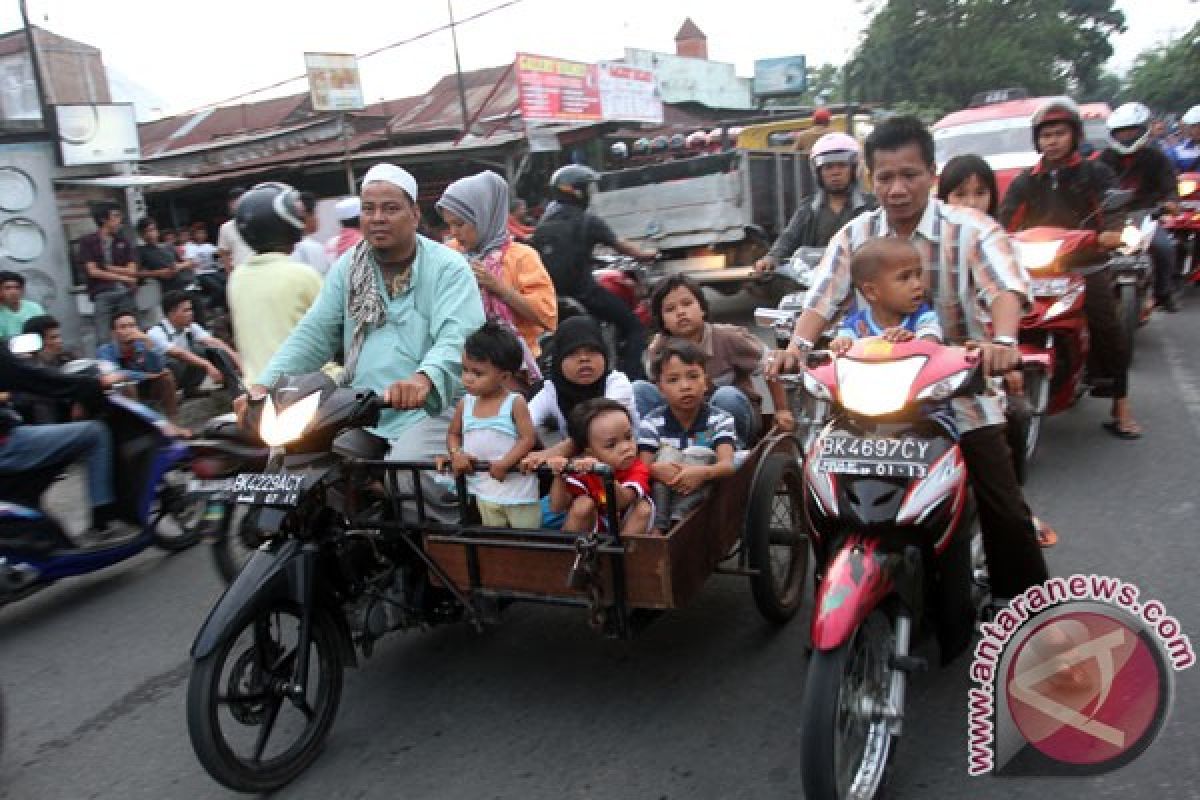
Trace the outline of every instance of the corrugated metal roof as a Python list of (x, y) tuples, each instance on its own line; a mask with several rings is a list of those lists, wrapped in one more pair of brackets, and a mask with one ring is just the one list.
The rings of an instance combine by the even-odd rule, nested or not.
[[(457, 75), (449, 74), (440, 79), (425, 95), (408, 99), (414, 101), (409, 109), (392, 117), (389, 128), (399, 134), (419, 132), (456, 131), (463, 127)], [(485, 122), (506, 118), (518, 108), (517, 86), (512, 64), (462, 73), (469, 119)]]
[(158, 156), (198, 145), (209, 145), (239, 134), (264, 131), (281, 127), (287, 123), (319, 116), (311, 111), (308, 92), (251, 103), (206, 109), (192, 114), (182, 115), (141, 125), (138, 129), (143, 153), (148, 157)]

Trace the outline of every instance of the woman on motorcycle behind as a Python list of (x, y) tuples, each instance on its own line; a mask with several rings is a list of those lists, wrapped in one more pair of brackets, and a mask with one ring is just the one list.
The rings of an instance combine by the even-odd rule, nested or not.
[(642, 249), (626, 240), (619, 238), (601, 217), (586, 211), (600, 176), (587, 166), (572, 164), (561, 168), (552, 175), (550, 184), (553, 200), (535, 229), (531, 242), (538, 251), (559, 296), (575, 298), (593, 316), (616, 327), (621, 345), (618, 359), (621, 370), (632, 379), (645, 377), (641, 360), (646, 344), (646, 331), (633, 311), (620, 300), (599, 286), (592, 275), (592, 250), (598, 244), (605, 245), (624, 255), (647, 261), (656, 258), (657, 252)]
[(541, 353), (537, 340), (541, 333), (554, 330), (557, 325), (557, 304), (554, 286), (536, 250), (514, 240), (508, 229), (509, 186), (501, 176), (490, 170), (452, 182), (435, 205), (454, 238), (447, 244), (465, 255), (478, 284), (487, 317), (500, 320), (516, 333), (525, 346), (525, 370), (530, 384), (541, 378), (534, 359)]
[[(998, 185), (994, 172), (984, 159), (977, 155), (971, 154), (953, 157), (943, 166), (938, 182), (938, 198), (952, 205), (971, 208), (994, 219), (997, 214), (999, 199)], [(1026, 424), (1030, 412), (1029, 405), (1023, 394), (1024, 390), (1022, 372), (1014, 371), (1004, 375), (1005, 386), (1008, 393), (1007, 412), (1011, 448), (1022, 446), (1013, 440), (1014, 424)], [(1039, 544), (1043, 547), (1051, 547), (1057, 543), (1058, 535), (1045, 521), (1035, 515), (1033, 519)]]
[[(1100, 248), (1112, 249), (1120, 245), (1120, 233), (1105, 231), (1101, 204), (1106, 190), (1114, 187), (1115, 179), (1111, 170), (1100, 161), (1083, 159), (1078, 151), (1084, 135), (1082, 121), (1077, 105), (1065, 98), (1049, 101), (1032, 118), (1032, 131), (1035, 148), (1043, 155), (1038, 164), (1022, 172), (1011, 184), (1001, 204), (999, 215), (1002, 224), (1012, 232), (1038, 226), (1096, 230)], [(1143, 431), (1134, 417), (1128, 394), (1128, 373), (1131, 357), (1122, 334), (1111, 274), (1106, 268), (1087, 275), (1084, 309), (1092, 342), (1090, 357), (1093, 380), (1099, 377), (1111, 379), (1112, 387), (1093, 387), (1093, 396), (1112, 396), (1111, 420), (1104, 424), (1105, 429), (1121, 439), (1138, 439)]]

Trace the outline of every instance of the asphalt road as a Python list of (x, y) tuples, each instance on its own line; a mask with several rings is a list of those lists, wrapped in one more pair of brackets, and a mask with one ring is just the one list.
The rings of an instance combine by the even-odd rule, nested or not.
[[(520, 606), (481, 636), (464, 627), (392, 636), (347, 680), (340, 712), (322, 756), (308, 772), (277, 796), (291, 798), (756, 798), (799, 798), (797, 711), (805, 678), (807, 610), (789, 626), (776, 630), (758, 618), (743, 579), (715, 577), (694, 607), (665, 617), (632, 642), (611, 642), (593, 636), (578, 611)], [(210, 780), (193, 755), (184, 723), (189, 643), (221, 589), (207, 551), (198, 548), (174, 557), (153, 553), (95, 576), (75, 579), (0, 611), (0, 672), (9, 726), (0, 765), (0, 798), (220, 798), (232, 796)], [(1196, 591), (1196, 474), (1200, 456), (1200, 365), (1191, 344), (1200, 340), (1200, 293), (1192, 294), (1182, 314), (1156, 318), (1139, 335), (1134, 378), (1135, 404), (1148, 433), (1139, 443), (1119, 441), (1100, 430), (1106, 407), (1095, 399), (1048, 423), (1028, 489), (1030, 504), (1060, 529), (1061, 543), (1050, 553), (1051, 571), (1112, 574), (1137, 583), (1145, 597), (1158, 597), (1200, 645), (1200, 596)], [(966, 660), (916, 676), (910, 687), (907, 724), (892, 781), (895, 798), (1041, 798), (1057, 790), (1095, 798), (1200, 798), (1194, 777), (1200, 770), (1200, 668), (1177, 674), (1175, 708), (1160, 738), (1141, 758), (1119, 772), (1093, 779), (1049, 780), (969, 778), (966, 773)], [(745, 306), (722, 304), (726, 312), (745, 312)]]

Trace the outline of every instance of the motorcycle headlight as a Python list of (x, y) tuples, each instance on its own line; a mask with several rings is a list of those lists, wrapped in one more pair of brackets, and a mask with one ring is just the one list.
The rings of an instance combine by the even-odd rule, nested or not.
[(1141, 246), (1142, 236), (1138, 228), (1131, 224), (1126, 224), (1122, 231), (1121, 238), (1121, 242), (1128, 252), (1132, 252)]
[(1190, 179), (1180, 179), (1177, 186), (1178, 193), (1181, 198), (1186, 198), (1197, 191), (1198, 185), (1197, 181)]
[(842, 358), (836, 364), (839, 396), (842, 406), (851, 411), (866, 416), (882, 416), (899, 411), (905, 406), (912, 384), (927, 359), (921, 356), (885, 362), (865, 362)]
[(972, 373), (972, 369), (964, 369), (952, 374), (924, 389), (917, 395), (918, 399), (942, 401), (952, 397), (963, 385)]
[(1021, 266), (1028, 270), (1044, 269), (1052, 264), (1057, 256), (1062, 244), (1061, 239), (1047, 242), (1028, 242), (1017, 240), (1013, 240), (1016, 257)]
[(260, 437), (269, 447), (280, 447), (299, 438), (315, 416), (320, 404), (320, 392), (314, 392), (286, 408), (281, 412), (277, 412), (270, 396), (266, 398), (260, 423)]

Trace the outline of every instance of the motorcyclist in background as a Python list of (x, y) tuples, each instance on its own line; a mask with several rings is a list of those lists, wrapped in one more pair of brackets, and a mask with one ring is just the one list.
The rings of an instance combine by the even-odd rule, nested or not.
[(592, 252), (595, 245), (604, 244), (623, 254), (639, 260), (653, 260), (657, 255), (656, 251), (645, 250), (617, 236), (605, 221), (586, 210), (600, 176), (593, 170), (583, 165), (568, 165), (557, 170), (551, 177), (550, 184), (553, 200), (535, 229), (530, 242), (539, 252), (559, 296), (575, 298), (593, 316), (616, 327), (622, 346), (618, 355), (619, 369), (632, 379), (645, 377), (640, 357), (646, 348), (646, 332), (641, 322), (623, 302), (599, 286), (592, 275)]
[[(86, 460), (89, 494), (92, 510), (92, 530), (102, 535), (121, 532), (116, 518), (112, 450), (113, 444), (109, 430), (102, 422), (94, 420), (57, 424), (25, 425), (11, 408), (0, 406), (0, 476), (19, 475), (24, 473)], [(0, 391), (7, 393), (17, 391), (44, 397), (75, 400), (93, 408), (102, 403), (102, 391), (123, 379), (118, 372), (96, 377), (61, 372), (15, 357), (6, 346), (0, 346)]]
[[(1076, 104), (1066, 98), (1049, 101), (1032, 118), (1033, 141), (1042, 158), (1036, 165), (1023, 171), (1010, 185), (1000, 206), (999, 219), (1006, 229), (1013, 232), (1039, 226), (1096, 230), (1100, 247), (1110, 249), (1120, 245), (1120, 233), (1106, 232), (1101, 208), (1105, 192), (1113, 186), (1114, 175), (1103, 161), (1082, 159), (1079, 150), (1084, 135), (1081, 115)], [(1093, 394), (1113, 397), (1112, 418), (1105, 426), (1115, 436), (1130, 439), (1140, 438), (1141, 430), (1133, 415), (1128, 395), (1128, 375), (1130, 356), (1121, 329), (1110, 270), (1102, 269), (1087, 276), (1084, 307), (1092, 342), (1089, 358), (1093, 378), (1105, 377), (1112, 380), (1112, 390), (1095, 388)]]
[[(1151, 112), (1141, 103), (1132, 102), (1120, 106), (1106, 119), (1112, 142), (1098, 158), (1115, 173), (1120, 188), (1134, 191), (1132, 209), (1154, 209), (1164, 204), (1171, 209), (1178, 202), (1177, 181), (1173, 162), (1151, 139)], [(1174, 239), (1166, 228), (1160, 226), (1155, 232), (1150, 249), (1155, 271), (1154, 290), (1156, 304), (1168, 312), (1179, 312), (1179, 305), (1173, 294), (1176, 258)]]
[(1195, 105), (1188, 110), (1180, 120), (1184, 136), (1172, 149), (1172, 157), (1176, 170), (1181, 173), (1200, 170), (1200, 105)]
[(815, 171), (818, 188), (816, 193), (802, 200), (785, 228), (768, 253), (753, 264), (756, 272), (770, 272), (791, 257), (799, 247), (825, 247), (836, 232), (852, 219), (864, 211), (877, 209), (878, 203), (873, 195), (863, 192), (857, 184), (857, 173), (860, 150), (858, 143), (853, 137), (844, 133), (833, 132), (824, 135), (816, 141), (810, 154), (810, 161)]

